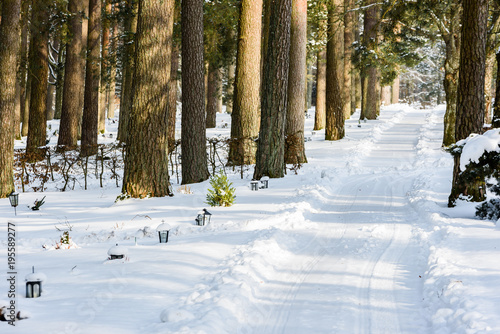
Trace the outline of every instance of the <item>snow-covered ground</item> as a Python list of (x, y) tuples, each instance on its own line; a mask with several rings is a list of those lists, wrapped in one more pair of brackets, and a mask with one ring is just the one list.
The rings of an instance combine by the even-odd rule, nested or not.
[[(8, 222), (16, 228), (16, 305), (29, 319), (15, 322), (15, 327), (0, 321), (0, 333), (68, 334), (131, 333), (259, 333), (342, 333), (500, 333), (500, 232), (493, 222), (475, 219), (473, 204), (461, 202), (455, 209), (447, 208), (447, 199), (451, 186), (452, 157), (441, 149), (444, 107), (428, 110), (415, 110), (403, 104), (383, 108), (379, 120), (358, 123), (359, 113), (346, 123), (346, 138), (336, 142), (324, 142), (324, 132), (312, 133), (313, 117), (306, 120), (306, 147), (309, 163), (282, 179), (270, 179), (269, 189), (249, 190), (252, 168), (240, 179), (238, 173), (228, 175), (236, 189), (236, 204), (228, 208), (208, 208), (213, 214), (209, 225), (196, 227), (194, 218), (204, 204), (208, 182), (189, 186), (193, 194), (177, 192), (174, 198), (133, 199), (114, 203), (121, 189), (111, 186), (66, 192), (21, 193), (16, 217), (7, 199), (0, 200), (0, 301), (8, 304)], [(41, 298), (26, 299), (24, 277), (33, 270), (46, 275)], [(169, 243), (159, 245), (156, 229), (163, 221), (171, 226)], [(107, 260), (109, 249), (117, 244), (127, 249), (126, 260)], [(71, 228), (69, 234), (76, 247), (56, 250), (62, 232)], [(44, 195), (46, 202), (39, 211), (31, 211), (27, 206)], [(229, 115), (218, 115), (220, 124), (230, 121)], [(226, 128), (208, 132), (212, 134), (230, 131)]]

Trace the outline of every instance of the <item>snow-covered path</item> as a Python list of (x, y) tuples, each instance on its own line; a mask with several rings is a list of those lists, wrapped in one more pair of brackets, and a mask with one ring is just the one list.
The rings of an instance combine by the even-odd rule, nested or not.
[[(407, 264), (418, 264), (416, 245), (412, 240), (412, 225), (418, 221), (417, 215), (408, 204), (407, 193), (413, 185), (415, 176), (416, 148), (421, 130), (426, 120), (426, 112), (414, 112), (397, 116), (401, 119), (372, 142), (372, 149), (363, 156), (354, 157), (356, 164), (363, 167), (362, 172), (352, 172), (349, 178), (337, 178), (332, 186), (334, 192), (320, 210), (320, 230), (314, 244), (310, 246), (313, 255), (306, 261), (307, 265), (298, 274), (298, 282), (291, 287), (276, 314), (270, 313), (266, 333), (426, 333), (425, 322), (421, 319), (422, 283), (418, 273)], [(314, 222), (315, 214), (308, 218)], [(370, 169), (372, 173), (362, 173)], [(270, 289), (280, 289), (276, 286)]]

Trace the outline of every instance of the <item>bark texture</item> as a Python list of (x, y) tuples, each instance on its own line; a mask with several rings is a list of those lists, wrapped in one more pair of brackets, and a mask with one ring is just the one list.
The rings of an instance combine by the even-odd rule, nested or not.
[[(370, 58), (363, 67), (361, 75), (362, 93), (361, 119), (376, 119), (380, 112), (380, 76), (379, 71), (375, 63), (375, 59)], [(374, 51), (378, 48), (378, 43), (379, 33), (378, 31), (380, 15), (380, 9), (379, 5), (376, 5), (376, 0), (367, 0), (366, 2), (369, 7), (365, 10), (363, 44), (367, 50)]]
[(128, 1), (126, 5), (128, 13), (124, 20), (124, 35), (123, 42), (124, 46), (122, 56), (122, 78), (119, 121), (118, 136), (118, 140), (121, 142), (126, 142), (128, 137), (127, 131), (132, 99), (132, 93), (133, 70), (134, 66), (133, 57), (135, 50), (135, 38), (134, 38), (137, 26), (137, 1)]
[(325, 140), (338, 140), (343, 138), (345, 134), (344, 122), (345, 118), (342, 94), (341, 83), (343, 80), (343, 62), (341, 62), (342, 56), (339, 52), (343, 49), (343, 40), (336, 35), (341, 34), (343, 38), (343, 32), (340, 28), (341, 25), (337, 22), (338, 18), (343, 2), (340, 0), (334, 0), (333, 5), (329, 9), (329, 27), (328, 32), (327, 55), (326, 82), (326, 117)]
[(138, 25), (137, 29), (132, 107), (128, 127), (129, 135), (126, 150), (123, 187), (121, 192), (135, 198), (154, 197), (163, 197), (169, 195), (168, 152), (168, 129), (167, 125), (168, 115), (168, 88), (171, 70), (171, 54), (173, 25), (174, 1), (143, 0), (139, 2)]
[(500, 51), (496, 53), (497, 70), (496, 77), (496, 84), (495, 97), (493, 109), (492, 126), (492, 127), (496, 128), (500, 128)]
[[(456, 127), (455, 137), (456, 141), (467, 138), (472, 133), (482, 133), (485, 107), (484, 85), (488, 12), (488, 0), (464, 0), (463, 5), (462, 36), (460, 62), (460, 74), (458, 92)], [(460, 195), (471, 196), (471, 201), (484, 201), (484, 180), (466, 180), (462, 175), (459, 168), (460, 158), (455, 156), (452, 189), (449, 199), (449, 206), (453, 206), (456, 200)]]
[(261, 107), (261, 124), (256, 159), (256, 163), (253, 178), (258, 180), (263, 176), (268, 176), (272, 178), (284, 177), (284, 154), (285, 122), (287, 106), (288, 77), (289, 73), (290, 33), (292, 6), (292, 0), (275, 0), (270, 5), (270, 17), (267, 54), (264, 64)]
[(167, 109), (168, 115), (168, 138), (169, 152), (173, 150), (175, 146), (175, 133), (176, 123), (177, 101), (177, 84), (178, 82), (177, 75), (179, 68), (179, 56), (180, 50), (178, 45), (172, 45), (171, 70), (168, 87), (168, 105)]
[(19, 35), (20, 27), (19, 22), (20, 16), (21, 0), (3, 0), (1, 5), (2, 11), (2, 19), (0, 25), (0, 38), (2, 42), (0, 45), (0, 146), (0, 198), (6, 198), (14, 189), (13, 166), (14, 154), (14, 116), (16, 96), (16, 77), (17, 61), (19, 54)]
[(29, 73), (31, 77), (31, 91), (29, 113), (29, 123), (27, 143), (27, 152), (36, 155), (40, 153), (39, 148), (46, 145), (46, 98), (48, 83), (48, 45), (49, 23), (49, 1), (45, 0), (33, 1), (32, 13), (31, 30), (30, 57), (29, 62)]
[(90, 0), (89, 5), (89, 18), (88, 25), (87, 48), (86, 71), (84, 99), (84, 106), (82, 124), (81, 154), (85, 156), (97, 153), (97, 138), (98, 126), (99, 104), (99, 91), (100, 69), (100, 39), (101, 17), (101, 0)]
[(261, 53), (262, 19), (263, 4), (262, 0), (242, 0), (240, 10), (238, 44), (233, 99), (233, 109), (231, 115), (231, 138), (229, 158), (229, 164), (236, 165), (255, 164), (256, 145), (255, 140), (258, 136), (259, 130), (260, 91), (261, 85)]
[(66, 62), (65, 60), (66, 75), (63, 88), (61, 118), (59, 131), (58, 146), (63, 146), (67, 149), (73, 149), (77, 146), (79, 118), (81, 114), (80, 105), (81, 94), (84, 83), (84, 70), (82, 60), (82, 18), (83, 6), (82, 1), (76, 0), (69, 0), (68, 9), (71, 14), (69, 21), (69, 25), (71, 40), (67, 47)]
[(398, 75), (394, 81), (392, 86), (391, 93), (391, 102), (392, 104), (396, 104), (399, 103), (400, 85), (400, 79)]
[(354, 41), (354, 22), (355, 14), (352, 10), (355, 5), (355, 0), (344, 0), (344, 7), (345, 11), (344, 22), (344, 70), (343, 92), (344, 112), (345, 119), (349, 119), (352, 113), (352, 109), (351, 104), (352, 100), (351, 98), (352, 88), (351, 90), (352, 80), (352, 45)]
[(204, 51), (203, 38), (203, 2), (196, 0), (182, 0), (181, 10), (182, 38), (182, 126), (181, 140), (182, 158), (182, 184), (198, 183), (208, 179), (209, 175), (207, 164), (206, 152), (205, 109)]
[(290, 47), (290, 63), (288, 85), (288, 96), (286, 120), (285, 155), (285, 163), (290, 164), (301, 164), (307, 162), (305, 151), (304, 142), (305, 105), (306, 101), (306, 70), (307, 18), (307, 0), (294, 0), (292, 8)]
[(326, 65), (326, 51), (321, 49), (318, 53), (317, 58), (316, 86), (315, 119), (314, 130), (320, 130), (325, 128), (326, 124)]
[(21, 35), (20, 58), (19, 76), (20, 94), (19, 92), (20, 114), (21, 129), (18, 137), (27, 136), (29, 114), (29, 108), (25, 108), (27, 107), (26, 100), (28, 83), (27, 76), (28, 48), (28, 28), (29, 8), (31, 1), (25, 0), (27, 1), (22, 1), (21, 10)]
[(110, 66), (110, 22), (109, 15), (111, 14), (112, 8), (111, 0), (103, 0), (103, 4), (105, 4), (105, 14), (101, 20), (102, 27), (101, 50), (101, 74), (99, 96), (99, 101), (98, 132), (100, 133), (105, 133), (105, 128), (106, 114), (108, 110), (109, 100)]
[(216, 128), (216, 116), (219, 111), (219, 101), (220, 93), (219, 88), (221, 80), (221, 76), (220, 69), (216, 66), (214, 64), (210, 64), (209, 67), (208, 77), (207, 98), (207, 107), (206, 128)]

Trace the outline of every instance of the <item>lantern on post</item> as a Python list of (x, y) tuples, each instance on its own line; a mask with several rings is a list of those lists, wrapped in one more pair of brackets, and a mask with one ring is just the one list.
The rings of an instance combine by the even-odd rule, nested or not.
[(45, 275), (41, 273), (35, 273), (34, 271), (34, 267), (32, 267), (32, 273), (28, 274), (25, 278), (26, 282), (26, 298), (37, 298), (41, 296), (42, 290), (42, 283), (45, 279)]
[(165, 223), (162, 220), (162, 224), (161, 224), (157, 227), (157, 231), (159, 236), (159, 243), (168, 243), (169, 231), (171, 228), (169, 224)]
[(11, 206), (15, 208), (15, 215), (17, 215), (17, 211), (16, 207), (18, 206), (19, 200), (19, 193), (12, 191), (9, 195), (9, 199)]
[(253, 180), (250, 183), (250, 187), (252, 191), (257, 191), (259, 188), (259, 181)]
[(261, 181), (261, 187), (259, 188), (263, 189), (267, 189), (268, 187), (269, 181), (269, 177), (265, 176), (261, 178), (260, 183)]
[(203, 226), (210, 222), (211, 216), (212, 214), (205, 209), (203, 209), (203, 210), (199, 212), (196, 219), (194, 220), (196, 221), (198, 226)]

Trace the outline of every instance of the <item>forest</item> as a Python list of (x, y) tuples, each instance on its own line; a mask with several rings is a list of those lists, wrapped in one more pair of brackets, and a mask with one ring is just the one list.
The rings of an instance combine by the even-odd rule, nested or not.
[[(311, 106), (315, 108), (314, 130), (325, 130), (325, 141), (341, 140), (345, 135), (345, 122), (356, 110), (360, 110), (359, 121), (374, 120), (380, 116), (380, 107), (396, 103), (408, 103), (424, 108), (445, 102), (443, 148), (453, 148), (456, 142), (500, 124), (498, 117), (500, 56), (498, 35), (500, 24), (500, 1), (364, 0), (169, 0), (1, 0), (0, 36), (0, 197), (7, 197), (15, 188), (15, 163), (50, 160), (49, 135), (58, 137), (55, 152), (65, 154), (71, 152), (83, 159), (99, 155), (98, 137), (105, 134), (107, 120), (119, 116), (117, 140), (123, 152), (122, 197), (140, 198), (173, 195), (170, 184), (173, 150), (181, 157), (179, 182), (184, 185), (205, 181), (216, 172), (210, 166), (210, 156), (215, 156), (216, 145), (206, 136), (206, 130), (216, 127), (216, 115), (225, 112), (231, 116), (230, 139), (225, 142), (228, 152), (224, 166), (254, 166), (253, 179), (284, 177), (288, 165), (296, 169), (306, 162), (304, 121)], [(449, 206), (461, 195), (467, 195), (478, 201), (484, 200), (484, 179), (460, 176), (459, 154), (455, 154), (455, 166)], [(26, 139), (25, 149), (14, 152), (14, 140)], [(175, 128), (178, 108), (181, 114), (181, 132), (177, 139)], [(55, 132), (47, 128), (47, 121), (61, 120)]]

